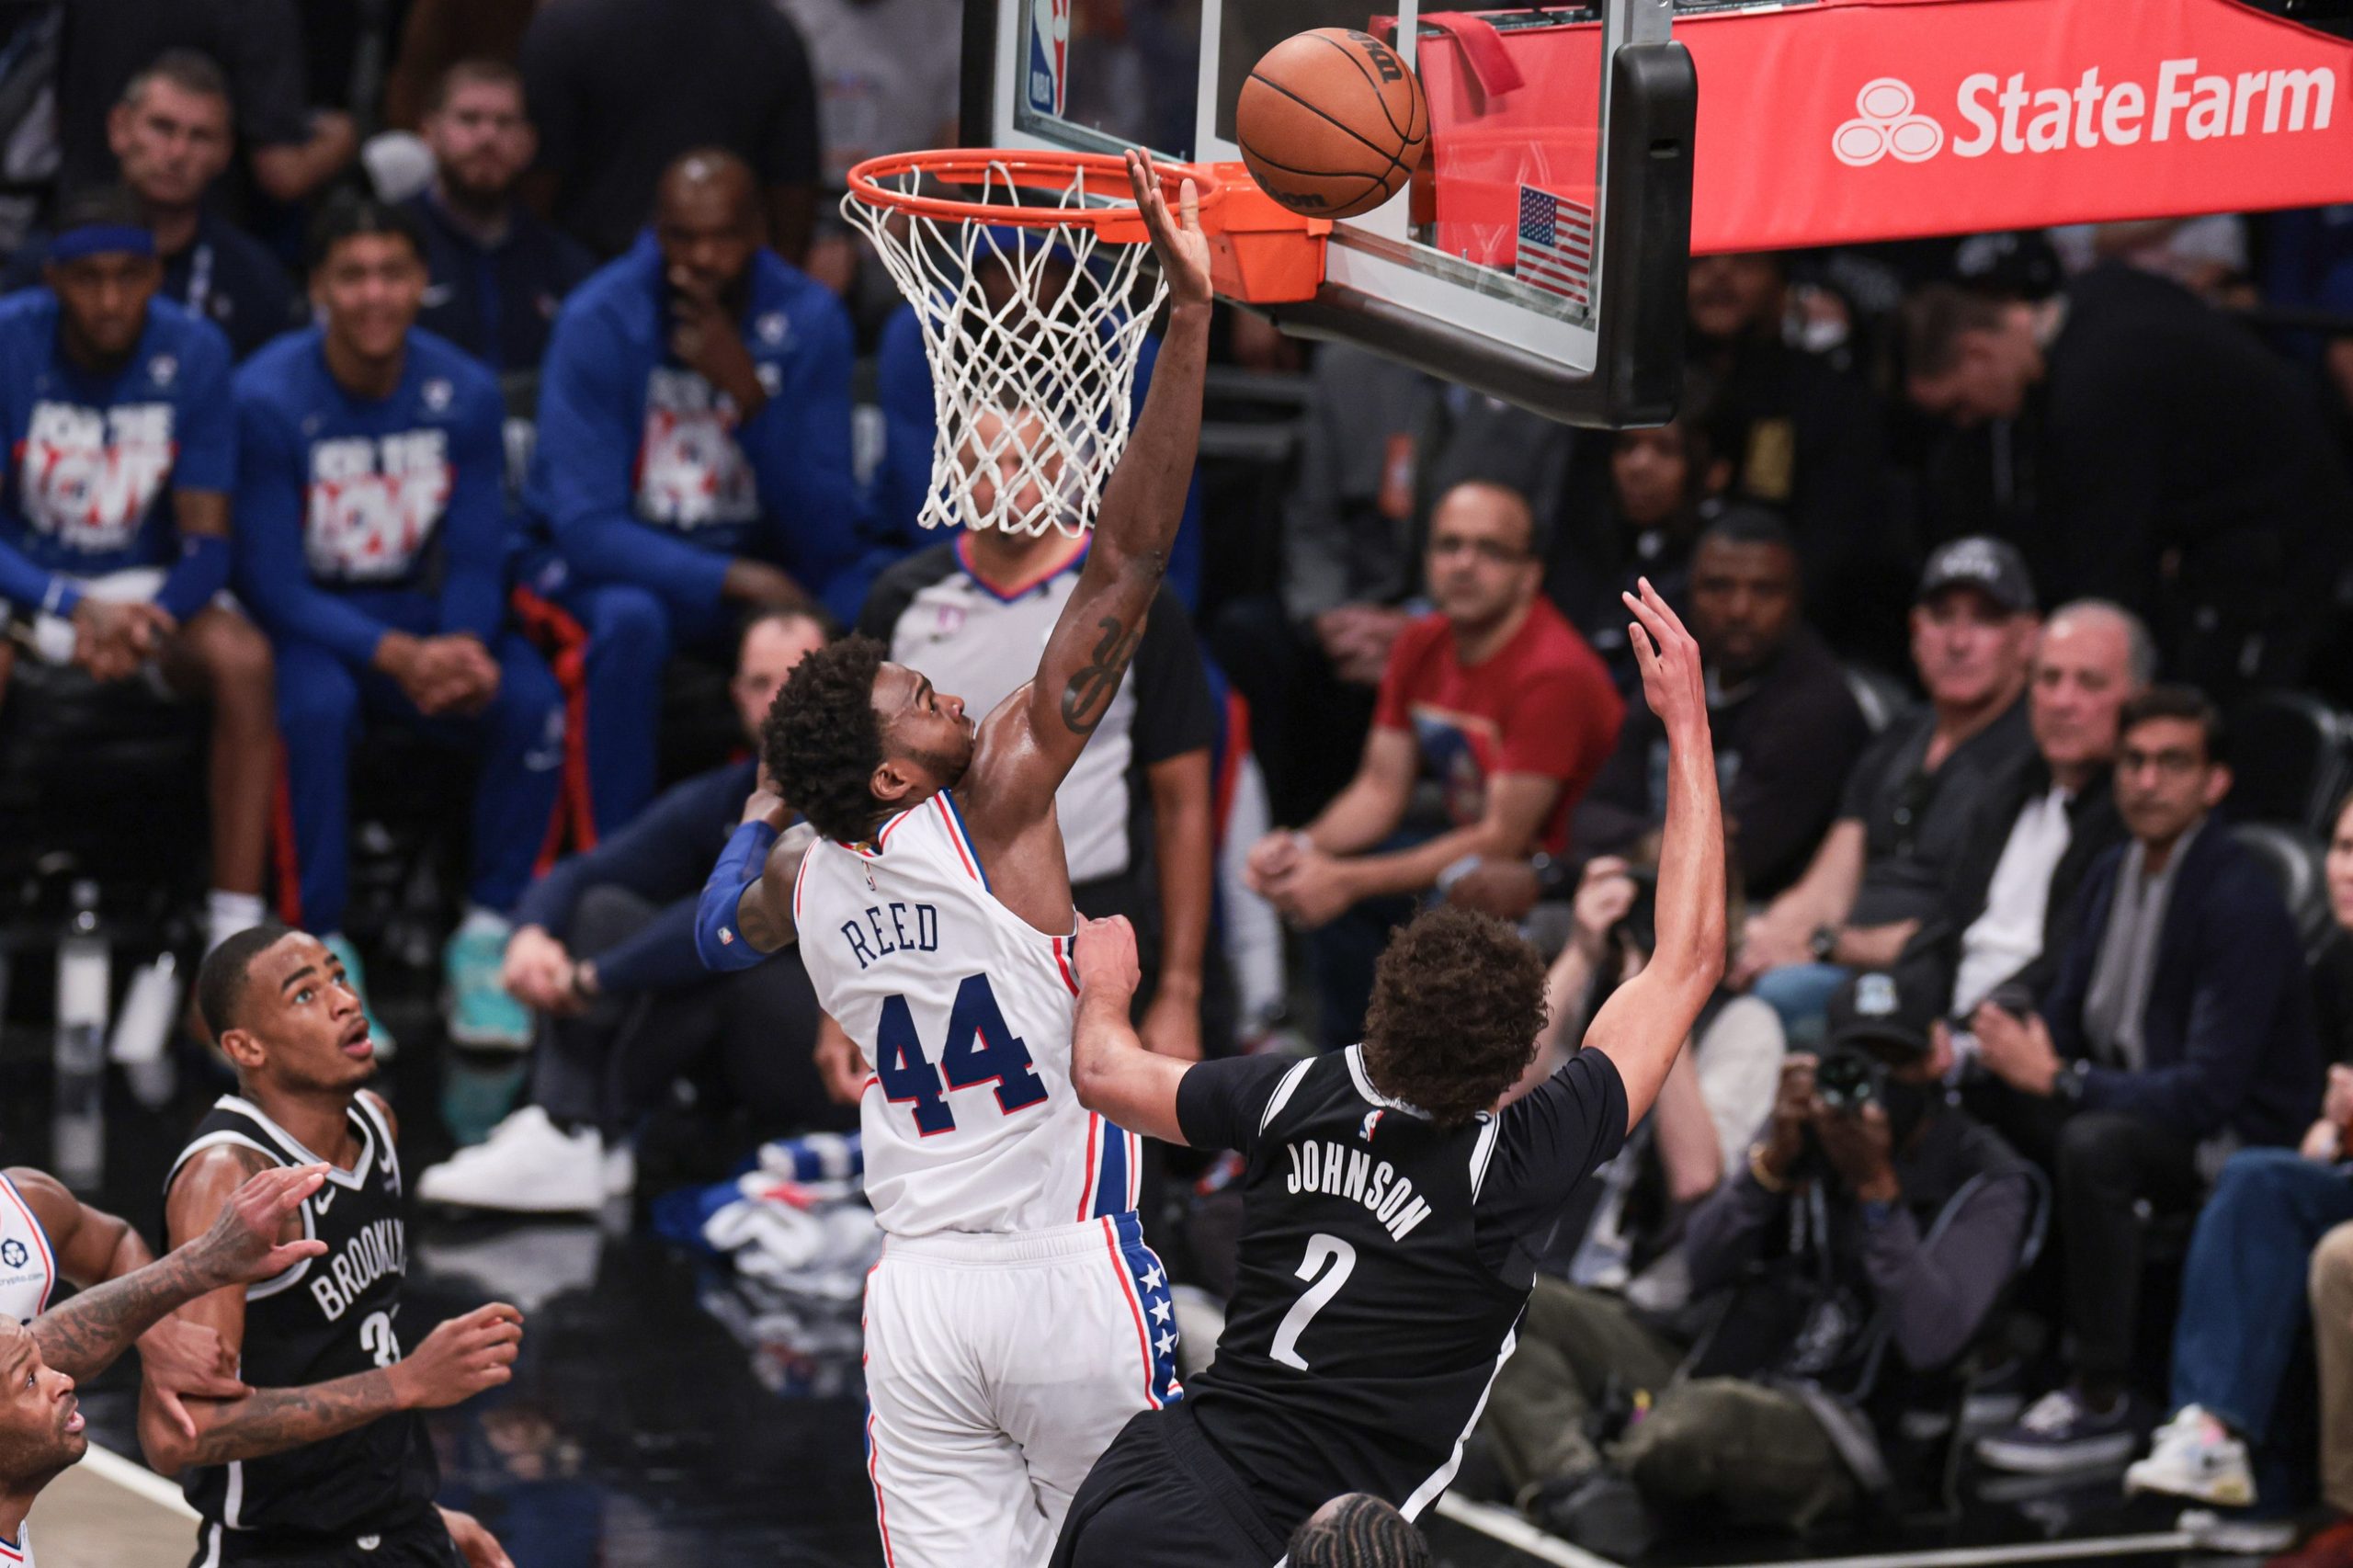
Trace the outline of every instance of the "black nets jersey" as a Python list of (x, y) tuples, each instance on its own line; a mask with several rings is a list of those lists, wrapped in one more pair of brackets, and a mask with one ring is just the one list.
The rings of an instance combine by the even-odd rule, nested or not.
[(1504, 1113), (1449, 1130), (1376, 1091), (1355, 1047), (1298, 1063), (1259, 1057), (1205, 1063), (1188, 1070), (1177, 1094), (1180, 1125), (1193, 1146), (1231, 1146), (1246, 1155), (1239, 1267), (1228, 1320), (1211, 1367), (1188, 1383), (1188, 1405), (1204, 1436), (1246, 1483), (1269, 1524), (1284, 1535), (1325, 1501), (1345, 1492), (1371, 1492), (1417, 1517), (1449, 1484), (1497, 1370), (1510, 1353), (1539, 1257), (1570, 1189), (1616, 1153), (1627, 1131), (1624, 1087), (1606, 1054), (1584, 1051)]
[[(405, 1265), (401, 1174), (391, 1133), (373, 1098), (362, 1093), (347, 1114), (362, 1151), (349, 1172), (335, 1168), (301, 1210), (304, 1236), (325, 1242), (328, 1251), (246, 1290), (240, 1376), (256, 1389), (312, 1385), (396, 1363), (404, 1353), (396, 1324)], [(438, 1469), (423, 1423), (415, 1414), (398, 1411), (343, 1435), (278, 1455), (191, 1470), (183, 1486), (188, 1499), (205, 1519), (235, 1530), (329, 1537), (394, 1523), (429, 1506), (438, 1488)], [(227, 1095), (217, 1101), (175, 1164), (165, 1190), (197, 1153), (224, 1143), (256, 1151), (281, 1166), (324, 1163), (247, 1100)]]

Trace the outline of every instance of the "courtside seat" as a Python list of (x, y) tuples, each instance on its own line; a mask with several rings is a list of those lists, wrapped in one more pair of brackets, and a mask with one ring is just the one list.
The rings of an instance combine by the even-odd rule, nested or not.
[(2235, 824), (2231, 831), (2238, 843), (2256, 856), (2277, 881), (2299, 934), (2308, 963), (2314, 960), (2335, 937), (2336, 928), (2325, 878), (2325, 851), (2320, 842), (2302, 829), (2273, 823), (2250, 822)]
[(168, 700), (142, 680), (100, 685), (78, 668), (51, 666), (20, 655), (15, 664), (0, 710), (0, 887), (15, 889), (29, 881), (59, 881), (55, 903), (63, 907), (63, 881), (86, 877), (100, 883), (101, 907), (111, 922), (200, 907), (208, 851), (205, 722), (202, 709)]
[(2247, 696), (2229, 715), (2230, 756), (2234, 780), (2227, 810), (2237, 820), (2288, 824), (2324, 835), (2329, 832), (2328, 813), (2353, 779), (2353, 718), (2312, 693), (2270, 690)]

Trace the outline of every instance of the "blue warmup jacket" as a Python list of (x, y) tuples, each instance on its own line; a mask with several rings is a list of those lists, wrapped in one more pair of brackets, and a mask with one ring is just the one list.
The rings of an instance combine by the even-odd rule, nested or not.
[(769, 399), (755, 418), (738, 425), (733, 405), (668, 355), (670, 314), (661, 252), (650, 233), (580, 287), (560, 312), (542, 371), (537, 446), (526, 487), (526, 507), (548, 527), (575, 579), (585, 585), (637, 584), (691, 614), (716, 606), (729, 559), (749, 555), (779, 564), (816, 594), (858, 556), (860, 528), (851, 458), (852, 324), (833, 293), (765, 249), (754, 255), (745, 335)]
[(63, 608), (71, 597), (55, 576), (92, 577), (137, 567), (173, 565), (175, 597), (199, 609), (222, 584), (226, 551), (185, 555), (171, 510), (173, 490), (229, 493), (235, 481), (236, 429), (230, 396), (230, 350), (220, 330), (160, 298), (150, 305), (146, 328), (123, 367), (109, 375), (91, 375), (68, 362), (58, 343), (60, 305), (54, 294), (41, 287), (0, 300), (0, 415), (9, 452), (4, 494), (0, 493), (0, 595), (22, 609)]
[(366, 665), (387, 630), (423, 635), (466, 632), (494, 647), (504, 616), (504, 568), (510, 531), (503, 494), (503, 403), (490, 371), (443, 339), (412, 329), (401, 384), (385, 401), (363, 402), (338, 386), (327, 369), (318, 328), (283, 335), (242, 366), (234, 378), (240, 448), (237, 501), (237, 590), (274, 638), (300, 638), (323, 645), (353, 665)]

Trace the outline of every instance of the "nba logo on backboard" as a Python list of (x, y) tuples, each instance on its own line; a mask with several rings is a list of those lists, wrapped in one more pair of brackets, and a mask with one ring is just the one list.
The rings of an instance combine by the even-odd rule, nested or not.
[(1035, 113), (1061, 117), (1064, 108), (1071, 0), (1030, 0), (1031, 13), (1027, 85), (1028, 107)]

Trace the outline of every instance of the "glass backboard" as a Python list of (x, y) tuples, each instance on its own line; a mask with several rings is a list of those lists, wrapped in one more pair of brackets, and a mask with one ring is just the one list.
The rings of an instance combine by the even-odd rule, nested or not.
[(1293, 32), (1332, 26), (1386, 37), (1414, 63), (1432, 105), (1433, 147), (1411, 186), (1375, 212), (1337, 223), (1325, 252), (1324, 287), (1312, 302), (1261, 307), (1288, 331), (1351, 341), (1558, 418), (1601, 426), (1654, 423), (1669, 416), (1679, 388), (1683, 279), (1688, 260), (1690, 137), (1696, 95), (1687, 55), (1669, 40), (1671, 0), (1595, 0), (1591, 5), (1478, 13), (1426, 10), (1415, 0), (1390, 10), (1368, 9), (1368, 0), (966, 0), (963, 133), (966, 144), (1114, 152), (1134, 143), (1190, 163), (1238, 162), (1234, 107), (1251, 65)]

